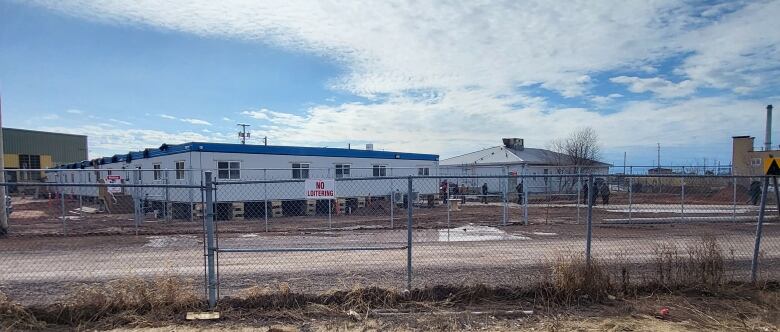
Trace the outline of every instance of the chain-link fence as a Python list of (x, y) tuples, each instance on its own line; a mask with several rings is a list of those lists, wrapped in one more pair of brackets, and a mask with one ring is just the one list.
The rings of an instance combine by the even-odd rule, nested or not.
[[(82, 173), (84, 183), (63, 173), (45, 182), (3, 184), (10, 196), (9, 232), (0, 242), (4, 257), (0, 262), (0, 290), (28, 304), (55, 301), (78, 285), (130, 277), (151, 278), (166, 276), (182, 277), (213, 293), (212, 301), (221, 296), (239, 296), (257, 289), (285, 287), (295, 292), (317, 293), (363, 286), (375, 286), (400, 289), (442, 285), (528, 286), (546, 280), (560, 260), (581, 257), (602, 267), (616, 283), (683, 283), (692, 281), (752, 281), (754, 265), (757, 280), (776, 280), (780, 274), (780, 235), (775, 187), (760, 177), (667, 175), (519, 175), (375, 176), (335, 178), (335, 198), (318, 199), (305, 196), (306, 180), (292, 178), (224, 180), (212, 172), (176, 174), (144, 174), (136, 170), (115, 178), (115, 174)], [(756, 247), (758, 220), (762, 219), (760, 247)], [(763, 218), (758, 217), (762, 200), (766, 206)], [(158, 179), (156, 184), (141, 180), (148, 177)]]

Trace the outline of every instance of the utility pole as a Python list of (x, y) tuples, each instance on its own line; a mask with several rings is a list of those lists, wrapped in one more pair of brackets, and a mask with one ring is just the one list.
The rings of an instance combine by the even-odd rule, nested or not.
[(250, 138), (251, 133), (247, 133), (246, 128), (250, 126), (249, 124), (240, 123), (236, 125), (243, 127), (242, 128), (242, 131), (238, 133), (239, 139), (240, 137), (241, 144), (245, 144), (247, 138)]
[(267, 143), (267, 136), (264, 136), (263, 141), (265, 146), (269, 145)]
[(625, 176), (626, 172), (626, 164), (627, 156), (627, 152), (624, 151), (623, 166), (623, 173)]
[(661, 150), (660, 143), (657, 143), (657, 165), (659, 173), (661, 169), (660, 152), (660, 148)]

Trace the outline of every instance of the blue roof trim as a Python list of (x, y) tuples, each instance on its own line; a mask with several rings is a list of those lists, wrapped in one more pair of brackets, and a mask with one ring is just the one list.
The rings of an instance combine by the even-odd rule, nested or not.
[(314, 156), (329, 157), (362, 158), (385, 159), (417, 160), (432, 161), (437, 161), (440, 156), (431, 154), (408, 153), (400, 152), (331, 148), (306, 147), (252, 145), (213, 143), (200, 143), (195, 142), (188, 143), (193, 151), (229, 153), (264, 154), (281, 155)]
[[(285, 155), (331, 157), (413, 160), (430, 161), (438, 161), (440, 156), (432, 154), (406, 153), (401, 152), (330, 148), (308, 147), (280, 146), (250, 145), (218, 143), (211, 143), (191, 142), (177, 145), (165, 145), (165, 149), (153, 148), (147, 149), (149, 158), (189, 152), (208, 152)], [(98, 158), (103, 164), (118, 163), (125, 163), (129, 154), (132, 161), (144, 159), (144, 151), (137, 151), (124, 154), (117, 154), (111, 157)], [(66, 168), (78, 164), (62, 165), (54, 168)]]

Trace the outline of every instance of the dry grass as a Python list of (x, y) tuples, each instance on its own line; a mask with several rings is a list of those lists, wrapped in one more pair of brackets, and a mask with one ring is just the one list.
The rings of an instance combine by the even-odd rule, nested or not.
[(37, 319), (52, 324), (74, 326), (85, 325), (95, 327), (105, 327), (127, 325), (139, 326), (152, 325), (176, 319), (184, 312), (201, 307), (203, 301), (199, 298), (191, 281), (175, 277), (154, 279), (150, 281), (137, 278), (130, 278), (111, 281), (104, 284), (80, 286), (70, 296), (60, 303), (40, 308), (30, 308)]
[[(304, 294), (292, 292), (289, 283), (280, 283), (274, 286), (256, 286), (247, 288), (235, 297), (221, 299), (218, 309), (233, 319), (255, 319), (262, 317), (270, 321), (287, 321), (304, 322), (313, 317), (327, 317), (338, 319), (366, 320), (372, 313), (381, 312), (399, 314), (410, 314), (415, 312), (468, 311), (471, 307), (486, 310), (493, 308), (521, 307), (547, 313), (564, 312), (575, 306), (614, 302), (616, 293), (651, 294), (658, 289), (703, 289), (697, 286), (705, 286), (709, 294), (724, 294), (731, 290), (723, 288), (725, 258), (715, 238), (705, 238), (681, 249), (669, 245), (657, 247), (652, 271), (648, 271), (653, 285), (634, 285), (624, 256), (618, 255), (609, 265), (598, 259), (592, 259), (588, 264), (582, 254), (562, 255), (548, 262), (539, 277), (540, 283), (531, 287), (495, 287), (484, 285), (458, 286), (444, 285), (404, 291), (357, 285), (347, 291), (332, 291), (321, 294)], [(151, 280), (128, 278), (97, 285), (86, 285), (78, 288), (63, 301), (50, 306), (25, 308), (12, 302), (0, 293), (0, 318), (4, 329), (38, 329), (48, 326), (65, 326), (83, 328), (106, 328), (122, 326), (158, 326), (173, 322), (180, 322), (186, 311), (205, 310), (203, 296), (193, 281), (172, 277)], [(778, 310), (777, 291), (764, 288), (772, 298), (765, 301), (771, 310)], [(727, 326), (706, 321), (714, 315), (702, 311), (702, 326)], [(701, 306), (677, 306), (678, 310), (689, 310), (693, 316)], [(726, 292), (709, 292), (718, 289)], [(752, 288), (744, 293), (753, 292)]]
[(4, 294), (0, 292), (0, 328), (7, 330), (34, 330), (43, 328), (46, 324), (40, 321), (26, 308), (12, 301)]
[(599, 260), (592, 258), (589, 264), (583, 255), (579, 254), (560, 255), (549, 263), (547, 269), (548, 273), (543, 280), (547, 280), (538, 287), (536, 298), (547, 306), (571, 305), (585, 303), (600, 302), (607, 298), (614, 289), (609, 275)]
[(687, 245), (683, 253), (677, 247), (671, 244), (661, 245), (655, 248), (655, 280), (658, 285), (668, 288), (689, 287), (712, 287), (721, 285), (723, 280), (726, 259), (720, 246), (714, 238), (709, 237)]

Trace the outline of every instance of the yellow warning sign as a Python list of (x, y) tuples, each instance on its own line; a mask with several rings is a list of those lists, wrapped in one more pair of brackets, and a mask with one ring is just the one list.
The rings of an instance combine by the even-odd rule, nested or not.
[(780, 158), (776, 158), (771, 157), (764, 159), (764, 167), (763, 167), (765, 175), (771, 175), (780, 176)]

